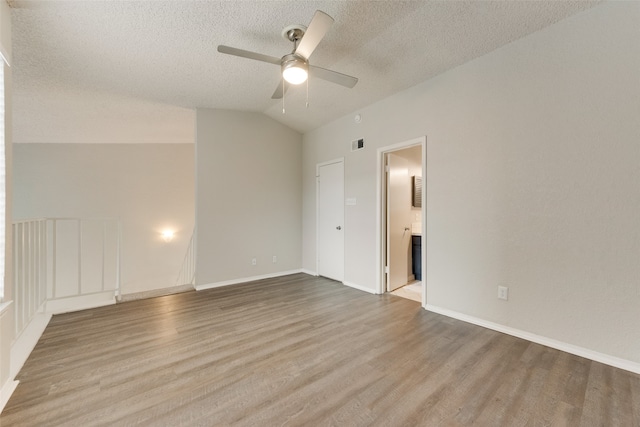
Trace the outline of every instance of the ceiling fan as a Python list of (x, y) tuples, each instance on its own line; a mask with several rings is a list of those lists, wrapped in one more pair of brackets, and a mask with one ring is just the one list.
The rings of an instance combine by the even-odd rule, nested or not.
[(273, 94), (272, 99), (281, 99), (288, 88), (288, 84), (296, 85), (307, 81), (309, 75), (352, 89), (358, 81), (357, 78), (334, 71), (315, 66), (309, 64), (309, 58), (335, 20), (324, 12), (317, 9), (308, 27), (301, 25), (292, 25), (285, 27), (282, 31), (282, 36), (294, 44), (293, 51), (280, 58), (222, 45), (217, 46), (218, 52), (274, 64), (281, 67), (282, 78), (280, 83)]

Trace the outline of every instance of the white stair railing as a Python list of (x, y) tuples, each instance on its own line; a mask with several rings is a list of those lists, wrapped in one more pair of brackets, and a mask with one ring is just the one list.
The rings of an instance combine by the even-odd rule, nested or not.
[(31, 220), (13, 222), (13, 253), (15, 290), (14, 295), (14, 325), (17, 338), (45, 303), (47, 293), (46, 284), (46, 273), (47, 219), (35, 219)]
[(191, 236), (189, 244), (186, 253), (185, 257), (176, 281), (176, 286), (187, 285), (195, 285), (195, 263), (196, 259), (195, 252), (195, 229)]
[(15, 299), (15, 329), (17, 338), (36, 314), (47, 302), (82, 296), (109, 294), (117, 298), (120, 294), (120, 265), (121, 225), (119, 220), (110, 218), (91, 219), (71, 218), (47, 218), (15, 221), (13, 227), (14, 278), (16, 286)]

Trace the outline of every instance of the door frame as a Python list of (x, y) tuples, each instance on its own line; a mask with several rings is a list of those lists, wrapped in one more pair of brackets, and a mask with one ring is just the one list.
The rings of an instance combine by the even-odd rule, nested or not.
[(427, 184), (426, 176), (427, 172), (426, 154), (427, 148), (427, 136), (422, 136), (417, 138), (394, 144), (378, 148), (377, 153), (377, 181), (376, 202), (377, 206), (376, 223), (376, 250), (377, 254), (376, 271), (377, 293), (382, 294), (386, 292), (385, 270), (386, 258), (386, 181), (385, 160), (386, 154), (419, 145), (422, 147), (422, 173), (423, 177), (422, 196), (423, 203), (421, 216), (422, 230), (421, 238), (422, 244), (421, 259), (423, 275), (422, 276), (422, 307), (426, 308), (427, 272), (426, 256), (427, 208), (427, 196), (426, 192)]
[[(316, 249), (315, 258), (315, 266), (316, 276), (319, 276), (319, 220), (320, 202), (319, 183), (320, 169), (321, 167), (337, 163), (341, 163), (343, 168), (343, 174), (344, 172), (344, 157), (340, 157), (335, 159), (319, 163), (316, 164), (316, 171), (315, 175), (316, 187), (316, 207), (315, 211), (316, 221), (316, 240), (315, 245)], [(343, 230), (347, 229), (346, 228), (344, 222), (344, 211), (343, 214)], [(346, 240), (347, 239), (343, 238), (343, 247)], [(344, 265), (344, 260), (345, 256), (343, 255), (343, 267)], [(344, 270), (343, 272), (343, 282), (344, 280)], [(343, 180), (343, 187), (344, 185), (344, 178)], [(343, 253), (344, 255), (344, 246), (343, 248)], [(344, 203), (344, 199), (342, 202)]]

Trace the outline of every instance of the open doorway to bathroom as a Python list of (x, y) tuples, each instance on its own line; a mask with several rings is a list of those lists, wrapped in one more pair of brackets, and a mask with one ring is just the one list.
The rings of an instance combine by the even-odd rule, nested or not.
[(381, 162), (380, 191), (380, 253), (382, 267), (380, 289), (381, 293), (387, 292), (420, 302), (424, 307), (426, 303), (425, 292), (425, 273), (426, 258), (422, 244), (427, 230), (422, 226), (426, 217), (422, 201), (425, 193), (422, 177), (426, 163), (426, 137), (378, 150)]

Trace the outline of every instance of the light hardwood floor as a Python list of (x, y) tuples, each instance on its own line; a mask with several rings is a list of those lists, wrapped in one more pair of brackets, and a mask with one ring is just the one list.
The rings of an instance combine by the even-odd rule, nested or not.
[(395, 290), (389, 293), (394, 295), (413, 300), (421, 303), (422, 299), (422, 282), (413, 282)]
[(279, 426), (370, 426), (448, 426), (467, 425), (490, 426), (640, 426), (640, 376), (423, 310), (417, 302), (391, 295), (371, 295), (325, 279), (301, 274), (205, 291), (178, 294), (54, 316), (19, 375), (20, 383), (0, 417), (0, 426), (46, 426), (137, 425), (160, 426), (200, 425)]

